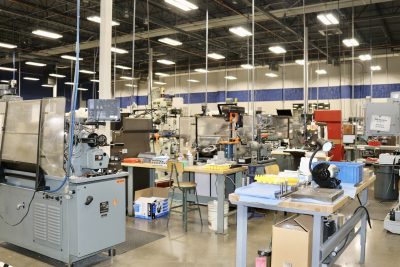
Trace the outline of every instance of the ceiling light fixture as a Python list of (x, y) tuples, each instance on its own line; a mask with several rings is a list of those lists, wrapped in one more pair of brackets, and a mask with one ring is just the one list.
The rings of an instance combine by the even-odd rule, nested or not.
[(372, 59), (371, 55), (369, 54), (361, 54), (363, 55), (359, 55), (359, 59), (362, 61), (368, 61)]
[(186, 81), (193, 83), (199, 83), (199, 81), (194, 79), (189, 79)]
[(53, 88), (54, 86), (55, 85), (49, 84), (42, 84), (42, 87)]
[(57, 33), (52, 32), (43, 30), (36, 30), (32, 31), (32, 33), (39, 36), (48, 38), (53, 39), (58, 39), (63, 37), (63, 36)]
[(354, 47), (359, 46), (359, 44), (358, 40), (357, 40), (354, 38), (348, 38), (350, 39), (345, 39), (342, 41), (345, 46), (350, 47)]
[(222, 55), (217, 53), (211, 53), (207, 55), (209, 56), (208, 57), (216, 60), (220, 60), (225, 58), (226, 57)]
[(232, 27), (228, 30), (232, 33), (240, 37), (245, 37), (252, 36), (252, 33), (248, 30), (243, 27), (239, 26), (237, 27)]
[(279, 76), (278, 75), (274, 73), (270, 72), (271, 73), (267, 73), (264, 75), (271, 78), (275, 78)]
[(39, 78), (29, 77), (25, 77), (22, 79), (32, 81), (39, 81), (40, 79)]
[(171, 75), (169, 74), (158, 72), (156, 72), (155, 75), (162, 77), (168, 77)]
[(135, 87), (133, 88), (137, 87), (137, 85), (127, 84), (125, 84), (125, 86), (130, 87)]
[(52, 73), (50, 74), (49, 75), (49, 76), (57, 78), (64, 78), (67, 76), (59, 74)]
[(115, 65), (115, 68), (125, 70), (131, 70), (131, 68), (126, 66), (120, 65)]
[(201, 73), (205, 73), (210, 72), (205, 69), (201, 68), (197, 68), (196, 70), (195, 68), (195, 71)]
[(225, 76), (224, 78), (228, 80), (237, 80), (237, 77), (233, 76)]
[(295, 63), (300, 65), (304, 65), (305, 64), (305, 60), (303, 59), (299, 59), (295, 60)]
[(317, 69), (315, 72), (319, 75), (326, 75), (327, 73), (328, 72), (324, 69)]
[(0, 70), (7, 71), (9, 71), (14, 72), (18, 70), (15, 68), (4, 67), (0, 67)]
[(328, 14), (320, 14), (317, 16), (318, 20), (319, 20), (325, 25), (335, 25), (339, 24), (339, 21), (335, 15), (331, 13), (326, 13)]
[(74, 85), (74, 82), (65, 82), (65, 85)]
[(186, 0), (165, 0), (163, 1), (174, 6), (184, 11), (189, 11), (198, 9), (198, 6)]
[(380, 71), (381, 70), (381, 66), (377, 65), (373, 65), (375, 66), (371, 66), (371, 71)]
[(270, 48), (269, 46), (269, 51), (270, 51), (276, 54), (283, 54), (287, 52), (282, 46), (271, 46)]
[(78, 88), (79, 91), (88, 91), (88, 89), (86, 88)]
[[(86, 18), (88, 19), (87, 20), (97, 23), (101, 24), (99, 23), (101, 23), (101, 18), (98, 16), (90, 16)], [(118, 26), (121, 24), (119, 23), (120, 22), (112, 21), (111, 25), (114, 26)]]
[[(61, 58), (69, 60), (75, 61), (78, 59), (74, 56), (66, 55), (62, 55)], [(83, 59), (84, 58), (79, 58), (79, 61), (82, 61)]]
[(101, 81), (97, 79), (91, 79), (90, 81), (95, 83), (99, 83)]
[(136, 80), (139, 78), (132, 77), (134, 78), (127, 76), (121, 76), (120, 78), (124, 80)]
[(79, 71), (80, 73), (87, 74), (96, 74), (96, 72), (88, 70), (83, 69)]
[(0, 80), (1, 83), (7, 83), (8, 85), (9, 81), (7, 80)]
[(166, 83), (164, 82), (158, 81), (153, 82), (154, 84), (161, 85), (166, 85)]
[(161, 60), (157, 60), (158, 63), (166, 65), (173, 65), (176, 63), (174, 62), (169, 60), (163, 59), (159, 59)]
[(111, 48), (111, 52), (113, 52), (119, 54), (125, 54), (129, 53), (129, 51), (124, 49), (113, 47)]
[(167, 37), (165, 38), (158, 39), (159, 42), (167, 44), (173, 46), (178, 46), (182, 45), (182, 42)]
[(244, 69), (253, 69), (254, 68), (253, 65), (249, 64), (243, 64), (240, 66)]
[(15, 45), (6, 43), (0, 42), (0, 47), (10, 49), (14, 49), (18, 47)]
[(24, 64), (32, 66), (43, 67), (45, 66), (48, 65), (44, 63), (32, 62), (29, 61)]

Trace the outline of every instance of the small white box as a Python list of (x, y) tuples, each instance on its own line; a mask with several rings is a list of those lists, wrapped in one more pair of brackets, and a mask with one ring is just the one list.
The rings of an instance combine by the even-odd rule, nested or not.
[(149, 220), (156, 219), (168, 215), (169, 211), (168, 196), (168, 192), (169, 192), (168, 188), (146, 188), (148, 189), (139, 190), (135, 192), (135, 197), (134, 210), (136, 218), (141, 218)]

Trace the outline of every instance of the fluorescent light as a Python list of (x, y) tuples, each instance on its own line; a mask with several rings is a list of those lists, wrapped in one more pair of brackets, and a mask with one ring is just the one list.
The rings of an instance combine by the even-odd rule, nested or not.
[(166, 85), (166, 83), (164, 82), (156, 81), (152, 83), (155, 83), (153, 84), (162, 85)]
[(81, 73), (88, 74), (96, 74), (96, 72), (88, 70), (83, 69), (83, 70), (78, 71)]
[(13, 72), (17, 71), (17, 69), (13, 68), (4, 67), (0, 67), (0, 70), (6, 71), (10, 71)]
[(52, 73), (53, 74), (49, 74), (49, 76), (57, 78), (63, 78), (67, 77), (64, 75)]
[(278, 75), (274, 73), (270, 72), (271, 73), (266, 73), (265, 76), (272, 78), (278, 77)]
[(253, 65), (249, 64), (242, 64), (241, 67), (245, 69), (253, 69), (254, 68)]
[(374, 65), (376, 66), (371, 66), (371, 71), (380, 71), (381, 69), (382, 68), (378, 65)]
[(157, 60), (158, 63), (166, 65), (173, 65), (176, 63), (174, 62), (169, 60), (163, 59), (159, 59), (161, 60)]
[(199, 83), (199, 81), (194, 79), (189, 79), (186, 81), (194, 83)]
[(336, 16), (331, 13), (327, 13), (329, 14), (320, 14), (316, 17), (325, 25), (335, 25), (339, 24), (339, 21)]
[(52, 39), (58, 39), (63, 37), (63, 36), (57, 33), (47, 31), (43, 30), (35, 30), (31, 32), (33, 33), (33, 34), (44, 37)]
[(42, 84), (42, 87), (53, 88), (54, 86), (55, 85), (49, 84)]
[[(86, 18), (88, 19), (87, 20), (97, 23), (101, 24), (99, 23), (101, 23), (101, 18), (98, 16), (90, 16)], [(120, 25), (120, 23), (115, 21), (112, 21), (111, 24), (112, 26), (116, 26)]]
[(324, 69), (317, 69), (315, 72), (319, 75), (323, 75), (327, 74), (327, 71)]
[(239, 26), (237, 27), (233, 27), (229, 29), (230, 32), (239, 36), (242, 37), (252, 36), (252, 33), (243, 27)]
[(368, 61), (372, 59), (371, 55), (369, 54), (361, 54), (363, 55), (359, 55), (359, 59), (362, 61)]
[(164, 0), (165, 2), (174, 6), (184, 11), (189, 11), (198, 9), (198, 6), (186, 0)]
[(305, 60), (303, 59), (297, 59), (299, 60), (295, 60), (295, 63), (300, 65), (304, 65), (305, 64)]
[(166, 38), (157, 39), (159, 40), (157, 41), (173, 46), (178, 46), (182, 45), (182, 42), (166, 37)]
[(270, 49), (269, 50), (274, 53), (277, 54), (283, 54), (287, 52), (283, 47), (279, 46), (272, 46), (268, 48)]
[(165, 73), (157, 72), (154, 74), (161, 77), (169, 77), (170, 75)]
[(37, 81), (41, 80), (39, 78), (29, 77), (23, 77), (24, 80)]
[(215, 53), (211, 53), (207, 55), (209, 56), (207, 57), (217, 60), (223, 59), (226, 57), (220, 54)]
[(115, 69), (116, 68), (124, 70), (130, 70), (131, 68), (126, 66), (120, 65), (115, 65)]
[(352, 47), (359, 46), (359, 42), (354, 38), (348, 38), (350, 39), (345, 39), (342, 41), (344, 45), (348, 47)]
[(65, 85), (74, 85), (74, 82), (65, 82)]
[[(63, 55), (60, 57), (64, 59), (76, 61), (78, 59), (76, 57), (68, 55)], [(79, 58), (79, 61), (83, 60), (83, 58)]]
[(47, 64), (44, 63), (32, 62), (29, 61), (24, 64), (34, 66), (40, 67), (43, 67), (47, 65)]
[(233, 76), (225, 76), (224, 78), (228, 80), (237, 80), (237, 77)]
[(111, 48), (111, 52), (113, 52), (119, 54), (126, 54), (130, 52), (124, 49), (113, 47)]
[(198, 68), (194, 70), (197, 72), (202, 73), (206, 73), (209, 72), (205, 69), (202, 68)]
[(120, 78), (124, 80), (136, 80), (139, 78), (132, 77), (134, 78), (127, 76), (121, 76)]
[(7, 83), (8, 85), (9, 81), (7, 80), (0, 80), (1, 83)]
[(125, 86), (130, 87), (137, 87), (137, 85), (127, 84), (125, 84)]
[(91, 79), (90, 81), (93, 82), (98, 83), (101, 82), (97, 79)]
[(88, 89), (84, 88), (78, 88), (79, 91), (88, 91)]
[(10, 49), (14, 49), (18, 47), (15, 45), (6, 43), (0, 42), (0, 47)]

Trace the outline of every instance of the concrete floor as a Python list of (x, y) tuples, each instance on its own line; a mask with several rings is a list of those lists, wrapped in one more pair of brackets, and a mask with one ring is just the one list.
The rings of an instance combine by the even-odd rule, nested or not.
[[(235, 247), (236, 241), (235, 220), (233, 216), (230, 220), (230, 227), (227, 235), (217, 235), (208, 230), (207, 221), (202, 228), (197, 214), (190, 219), (188, 233), (183, 233), (180, 215), (172, 215), (169, 229), (166, 228), (166, 219), (160, 219), (150, 222), (143, 220), (127, 218), (127, 226), (142, 230), (164, 234), (166, 237), (121, 255), (114, 257), (112, 264), (110, 260), (94, 265), (99, 267), (114, 266), (122, 267), (129, 266), (148, 266), (179, 267), (188, 266), (227, 267), (235, 266)], [(372, 230), (368, 229), (366, 261), (365, 267), (392, 266), (399, 266), (400, 258), (400, 236), (387, 233), (383, 228), (383, 221), (374, 221)], [(268, 216), (250, 219), (249, 226), (248, 266), (254, 266), (254, 258), (258, 249), (267, 247), (271, 236), (271, 228), (274, 218), (273, 214), (269, 212)], [(0, 248), (0, 261), (4, 261), (16, 267), (25, 266), (35, 267), (50, 266), (32, 258), (4, 248)], [(337, 262), (336, 266), (358, 266), (359, 248), (359, 238), (356, 238)], [(202, 209), (203, 219), (207, 214), (206, 208)], [(278, 220), (283, 218), (283, 214), (278, 214)]]

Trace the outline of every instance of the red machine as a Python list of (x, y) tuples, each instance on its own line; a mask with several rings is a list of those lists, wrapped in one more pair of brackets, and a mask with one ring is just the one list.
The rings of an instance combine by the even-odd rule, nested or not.
[(317, 122), (323, 122), (327, 124), (328, 134), (328, 139), (336, 145), (331, 152), (333, 157), (331, 161), (342, 161), (344, 158), (343, 134), (342, 131), (342, 117), (341, 110), (315, 110), (314, 113), (314, 120)]

